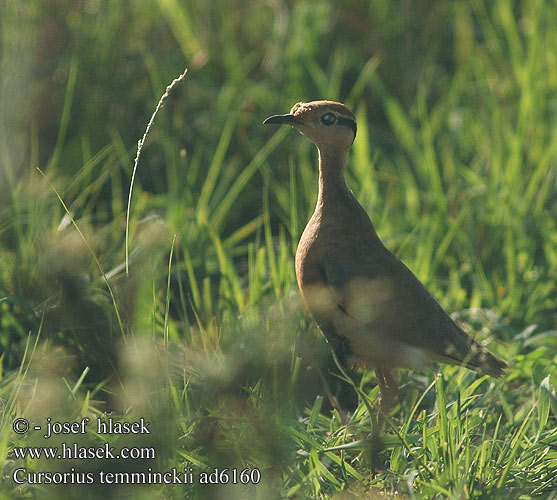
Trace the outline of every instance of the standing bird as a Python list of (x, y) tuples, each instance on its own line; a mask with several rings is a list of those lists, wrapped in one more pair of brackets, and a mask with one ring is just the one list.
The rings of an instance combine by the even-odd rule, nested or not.
[(379, 383), (382, 409), (386, 412), (393, 407), (398, 388), (391, 371), (399, 367), (419, 370), (435, 362), (459, 365), (497, 377), (501, 376), (507, 364), (495, 357), (457, 326), (405, 264), (385, 247), (379, 238), (369, 217), (346, 184), (344, 173), (348, 154), (356, 135), (357, 127), (354, 114), (341, 103), (324, 100), (295, 104), (289, 114), (270, 116), (264, 124), (287, 124), (297, 129), (317, 146), (319, 154), (319, 188), (316, 208), (302, 235), (296, 254), (296, 276), (303, 300), (343, 365), (356, 365), (374, 369)]

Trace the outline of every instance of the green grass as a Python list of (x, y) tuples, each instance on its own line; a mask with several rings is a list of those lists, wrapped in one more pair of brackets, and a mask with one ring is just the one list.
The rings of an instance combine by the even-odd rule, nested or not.
[[(9, 0), (0, 5), (0, 410), (0, 498), (58, 498), (557, 498), (557, 289), (557, 110), (557, 12), (550, 1), (438, 2), (426, 5), (379, 1), (370, 4), (303, 1), (287, 4), (189, 1), (89, 2), (84, 8), (53, 2), (48, 10), (37, 0), (23, 4)], [(348, 164), (348, 184), (365, 207), (386, 245), (406, 262), (457, 321), (511, 366), (498, 381), (447, 365), (428, 373), (400, 372), (401, 398), (379, 440), (373, 435), (378, 389), (371, 371), (339, 372), (317, 328), (301, 307), (292, 263), (296, 245), (316, 200), (316, 150), (294, 131), (262, 128), (264, 117), (286, 112), (297, 100), (342, 99), (357, 113), (359, 131)], [(16, 436), (11, 425), (17, 416), (43, 426), (46, 421), (79, 421), (84, 417), (150, 421), (151, 435), (96, 435), (44, 437), (38, 431)], [(61, 446), (62, 442), (91, 446), (155, 448), (155, 459), (77, 460), (15, 459), (15, 446)], [(196, 484), (99, 485), (99, 472), (142, 472), (192, 468)], [(126, 206), (136, 146), (164, 89), (186, 66), (190, 68), (157, 115), (138, 164), (129, 219), (129, 272), (126, 276)], [(14, 484), (12, 473), (21, 466), (32, 472), (91, 472), (93, 485)], [(228, 473), (257, 469), (262, 477), (258, 485), (200, 485), (200, 473)], [(323, 383), (340, 399), (342, 410), (331, 409)]]

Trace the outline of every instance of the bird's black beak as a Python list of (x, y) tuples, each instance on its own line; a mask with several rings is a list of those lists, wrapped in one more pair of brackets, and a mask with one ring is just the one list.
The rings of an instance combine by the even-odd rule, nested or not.
[(298, 126), (303, 125), (303, 122), (291, 114), (287, 114), (283, 115), (275, 115), (268, 118), (262, 124), (284, 124), (294, 126)]

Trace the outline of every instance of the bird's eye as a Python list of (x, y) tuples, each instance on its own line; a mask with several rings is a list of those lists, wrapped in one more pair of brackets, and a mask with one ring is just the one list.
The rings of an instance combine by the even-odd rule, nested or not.
[(331, 113), (327, 113), (321, 117), (321, 122), (326, 125), (329, 126), (335, 123), (337, 119), (335, 115)]

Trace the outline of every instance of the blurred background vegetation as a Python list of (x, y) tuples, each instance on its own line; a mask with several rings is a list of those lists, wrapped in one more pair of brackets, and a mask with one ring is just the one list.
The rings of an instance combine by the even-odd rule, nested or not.
[[(144, 416), (156, 423), (157, 462), (67, 465), (27, 460), (28, 470), (169, 468), (260, 467), (264, 480), (248, 496), (328, 497), (341, 490), (425, 496), (550, 495), (557, 474), (555, 449), (557, 326), (557, 9), (552, 1), (319, 1), (81, 0), (4, 0), (0, 5), (0, 321), (2, 419), (0, 441), (6, 498), (99, 497), (96, 488), (16, 487), (10, 476), (19, 463), (9, 452), (14, 445), (50, 445), (39, 438), (14, 437), (10, 424), (17, 415), (39, 421), (108, 414), (128, 420)], [(318, 454), (317, 450), (364, 437), (369, 430), (367, 407), (348, 384), (329, 374), (329, 349), (299, 305), (292, 256), (316, 200), (316, 150), (295, 132), (261, 127), (266, 116), (287, 112), (295, 102), (322, 98), (346, 102), (358, 116), (358, 134), (348, 165), (348, 183), (372, 218), (385, 244), (408, 264), (444, 306), (483, 341), (513, 366), (498, 385), (451, 366), (440, 369), (441, 381), (421, 400), (432, 376), (402, 373), (404, 396), (394, 422), (409, 438), (409, 448), (385, 439), (382, 474), (362, 449)], [(188, 73), (159, 112), (140, 159), (130, 212), (130, 271), (125, 275), (125, 210), (137, 144), (164, 89), (187, 66)], [(147, 498), (245, 497), (246, 491), (160, 485), (135, 489)], [(319, 372), (324, 372), (331, 390), (339, 394), (348, 417), (331, 411)], [(356, 385), (371, 398), (377, 394), (372, 375), (355, 371)], [(102, 493), (120, 499), (127, 488), (114, 486)], [(446, 449), (448, 434), (458, 441), (458, 447)], [(453, 412), (455, 429), (441, 416)], [(484, 445), (471, 439), (483, 433)]]

